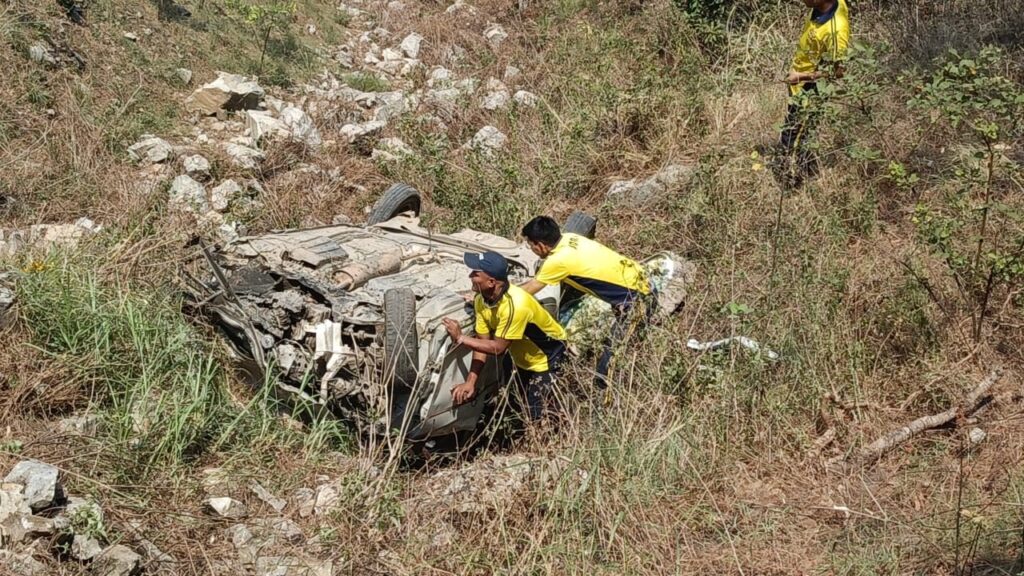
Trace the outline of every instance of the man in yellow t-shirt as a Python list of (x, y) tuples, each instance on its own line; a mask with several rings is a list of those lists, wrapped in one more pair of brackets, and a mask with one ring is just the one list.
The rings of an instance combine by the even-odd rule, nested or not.
[[(573, 233), (562, 233), (557, 223), (550, 217), (538, 216), (527, 223), (521, 231), (533, 253), (545, 259), (535, 278), (523, 285), (523, 290), (534, 295), (545, 286), (564, 282), (586, 294), (600, 298), (611, 305), (615, 316), (613, 328), (606, 338), (597, 365), (595, 383), (599, 388), (605, 388), (614, 346), (626, 340), (634, 329), (642, 329), (653, 313), (656, 301), (651, 285), (642, 267), (636, 262), (595, 241)], [(642, 314), (633, 313), (638, 304), (644, 304)]]
[(453, 342), (473, 350), (473, 359), (466, 382), (453, 387), (452, 394), (455, 406), (468, 401), (476, 394), (476, 383), (488, 355), (500, 356), (507, 353), (511, 360), (529, 420), (535, 421), (541, 418), (553, 385), (559, 361), (564, 352), (566, 332), (533, 296), (508, 281), (508, 264), (505, 258), (496, 252), (466, 253), (463, 260), (471, 271), (470, 277), (474, 291), (475, 329), (476, 336), (465, 336), (460, 325), (455, 319), (445, 318), (441, 320)]
[(785, 175), (792, 185), (799, 185), (805, 173), (813, 173), (816, 169), (816, 162), (812, 153), (804, 148), (813, 130), (823, 104), (817, 90), (817, 81), (824, 79), (839, 79), (842, 75), (842, 66), (850, 41), (850, 25), (848, 7), (845, 0), (802, 0), (810, 10), (804, 24), (790, 70), (784, 81), (788, 86), (789, 104), (786, 118), (780, 138), (780, 145), (787, 164), (796, 161), (796, 167), (785, 166), (789, 174)]

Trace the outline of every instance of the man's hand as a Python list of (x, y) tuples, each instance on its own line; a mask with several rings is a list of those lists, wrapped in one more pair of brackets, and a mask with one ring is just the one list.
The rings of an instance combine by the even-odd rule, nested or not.
[(463, 336), (461, 325), (455, 320), (451, 318), (445, 317), (442, 322), (448, 334), (454, 343), (458, 343), (459, 339)]
[(475, 395), (475, 383), (469, 382), (465, 382), (452, 388), (453, 405), (458, 406), (472, 399)]

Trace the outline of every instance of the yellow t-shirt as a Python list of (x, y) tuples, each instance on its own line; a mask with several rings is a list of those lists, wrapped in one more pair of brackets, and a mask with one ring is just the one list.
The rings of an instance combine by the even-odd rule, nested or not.
[[(807, 73), (818, 71), (820, 65), (827, 62), (838, 62), (844, 58), (850, 41), (850, 25), (847, 5), (845, 0), (837, 0), (834, 10), (815, 16), (813, 10), (809, 13), (801, 34), (792, 65), (792, 72)], [(789, 86), (791, 95), (795, 96), (801, 93), (805, 83)]]
[(625, 257), (597, 242), (573, 233), (564, 233), (558, 243), (544, 261), (535, 279), (544, 284), (552, 285), (563, 281), (585, 293), (595, 296), (613, 305), (617, 305), (636, 300), (639, 295), (649, 294), (650, 286), (644, 270), (633, 260)]
[(486, 334), (511, 341), (507, 351), (518, 368), (535, 372), (547, 371), (553, 367), (564, 351), (565, 330), (533, 296), (518, 286), (510, 285), (496, 304), (488, 305), (479, 293), (473, 302), (476, 317), (475, 328), (477, 334)]

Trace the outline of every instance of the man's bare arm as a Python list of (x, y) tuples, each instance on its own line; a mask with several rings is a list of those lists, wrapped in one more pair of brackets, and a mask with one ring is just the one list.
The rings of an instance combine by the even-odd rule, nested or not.
[(535, 279), (531, 279), (520, 286), (523, 290), (533, 295), (534, 295), (541, 290), (547, 286), (543, 283)]

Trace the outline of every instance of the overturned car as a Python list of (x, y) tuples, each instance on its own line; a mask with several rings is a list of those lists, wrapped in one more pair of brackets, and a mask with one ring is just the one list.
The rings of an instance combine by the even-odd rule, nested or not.
[[(497, 251), (510, 261), (510, 282), (521, 283), (533, 276), (542, 262), (525, 245), (485, 232), (469, 230), (441, 235), (419, 225), (420, 194), (410, 186), (396, 183), (374, 205), (365, 226), (339, 225), (277, 232), (242, 238), (220, 249), (203, 248), (203, 256), (183, 272), (191, 307), (218, 327), (240, 365), (256, 383), (270, 383), (283, 397), (333, 412), (366, 433), (381, 434), (394, 431), (413, 439), (423, 439), (476, 429), (483, 412), (505, 383), (497, 360), (489, 359), (478, 381), (478, 393), (471, 402), (454, 407), (450, 389), (466, 379), (473, 354), (467, 348), (453, 345), (440, 320), (452, 316), (471, 331), (473, 310), (464, 296), (471, 286), (462, 259), (464, 252)], [(603, 303), (589, 297), (565, 298), (555, 285), (535, 295), (574, 334), (601, 329)], [(669, 313), (681, 305), (693, 268), (670, 253), (662, 253), (643, 261), (659, 291), (660, 312)], [(573, 213), (564, 230), (593, 236), (596, 221), (583, 213)]]

